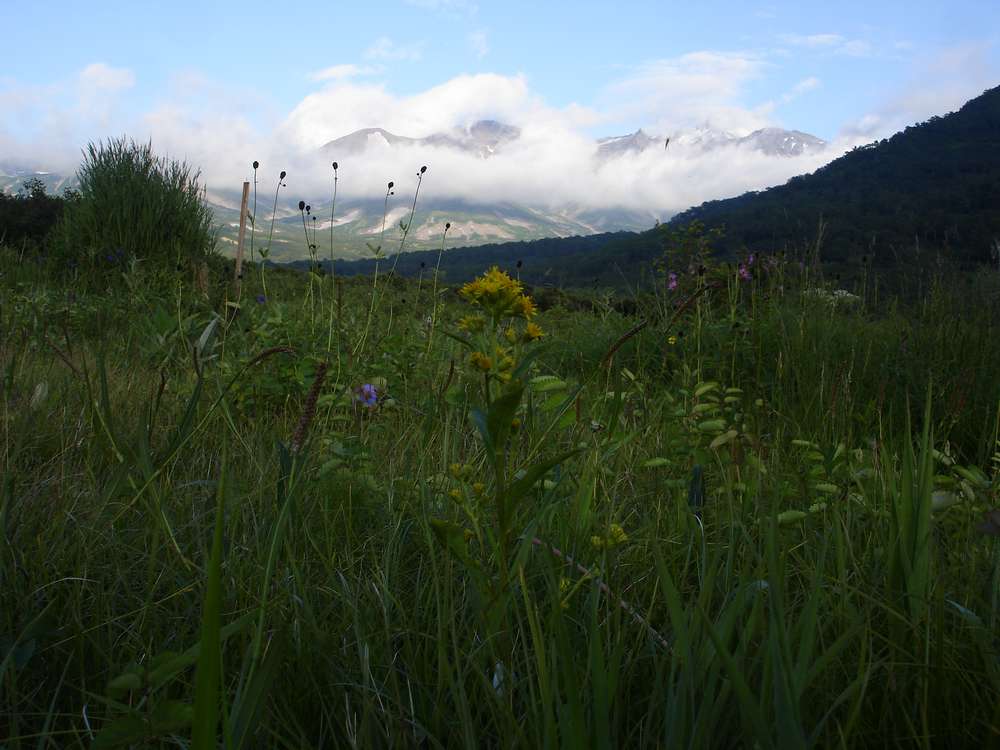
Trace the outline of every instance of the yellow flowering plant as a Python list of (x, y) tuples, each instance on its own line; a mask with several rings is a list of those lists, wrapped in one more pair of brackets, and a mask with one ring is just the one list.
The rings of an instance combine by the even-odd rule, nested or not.
[[(492, 481), (483, 480), (472, 483), (471, 498), (463, 494), (462, 515), (475, 526), (475, 536), (484, 545), (482, 557), (473, 557), (468, 549), (464, 527), (460, 524), (442, 521), (434, 523), (434, 530), (440, 542), (468, 568), (473, 582), (479, 588), (488, 631), (499, 632), (506, 617), (511, 582), (516, 577), (516, 546), (524, 541), (522, 531), (526, 523), (523, 502), (551, 470), (578, 451), (574, 450), (538, 460), (526, 466), (513, 467), (512, 436), (520, 431), (522, 420), (518, 417), (526, 387), (524, 379), (538, 350), (536, 344), (545, 334), (535, 321), (536, 307), (519, 282), (495, 267), (461, 288), (460, 296), (476, 310), (459, 321), (460, 334), (447, 334), (470, 350), (466, 362), (473, 377), (483, 379), (481, 406), (470, 409), (470, 417), (478, 433)], [(470, 500), (481, 510), (472, 513), (468, 507)]]

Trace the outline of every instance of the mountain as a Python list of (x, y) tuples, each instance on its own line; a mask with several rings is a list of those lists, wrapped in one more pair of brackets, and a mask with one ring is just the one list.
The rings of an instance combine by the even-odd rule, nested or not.
[[(722, 256), (785, 251), (804, 253), (819, 245), (821, 261), (853, 262), (867, 259), (879, 266), (894, 268), (938, 252), (963, 265), (1000, 264), (1000, 86), (966, 103), (960, 110), (907, 128), (891, 137), (859, 147), (810, 174), (792, 178), (784, 185), (725, 200), (711, 201), (685, 211), (660, 228), (638, 233), (624, 232), (457, 249), (443, 254), (441, 267), (451, 281), (466, 279), (495, 263), (512, 271), (519, 259), (518, 275), (530, 283), (552, 282), (584, 287), (594, 283), (611, 286), (633, 283), (651, 270), (650, 263), (663, 253), (664, 232), (701, 220), (707, 228), (721, 227), (726, 232), (717, 246)], [(436, 253), (414, 253), (400, 259), (399, 272), (416, 274), (436, 260)], [(338, 263), (337, 273), (349, 274), (370, 272), (369, 263)]]
[(660, 137), (654, 137), (647, 135), (641, 128), (633, 133), (628, 135), (602, 138), (598, 140), (598, 154), (605, 159), (619, 157), (626, 154), (642, 152), (655, 147), (663, 147), (665, 139)]
[(960, 260), (976, 262), (988, 260), (1000, 240), (1000, 86), (972, 100), (956, 112), (909, 127), (889, 138), (853, 150), (809, 175), (794, 177), (783, 185), (729, 199), (708, 202), (677, 215), (672, 221), (675, 225), (698, 220), (709, 226), (724, 226), (723, 251), (765, 251), (814, 246), (819, 241), (823, 259), (843, 259), (865, 255), (887, 262), (899, 252), (919, 251), (920, 246), (941, 250)]
[(73, 187), (76, 183), (75, 178), (52, 172), (38, 170), (31, 166), (12, 161), (0, 161), (0, 193), (16, 194), (28, 180), (39, 180), (43, 183), (50, 194), (58, 193), (67, 187)]
[(650, 136), (641, 129), (629, 135), (598, 139), (598, 154), (605, 159), (615, 158), (631, 153), (638, 153), (654, 148), (667, 151), (672, 147), (691, 151), (706, 152), (722, 148), (752, 149), (774, 157), (790, 157), (824, 149), (828, 144), (823, 140), (800, 131), (775, 128), (762, 128), (742, 138), (726, 131), (717, 130), (707, 127), (677, 132), (670, 136)]
[[(664, 217), (648, 211), (619, 208), (585, 208), (575, 205), (538, 205), (495, 201), (487, 198), (457, 200), (421, 199), (405, 247), (408, 251), (439, 248), (444, 224), (451, 223), (447, 242), (469, 246), (556, 237), (582, 236), (624, 230), (641, 232)], [(468, 125), (417, 137), (392, 132), (380, 127), (364, 128), (327, 142), (318, 150), (324, 161), (359, 161), (363, 167), (365, 156), (404, 156), (407, 151), (423, 149), (447, 150), (489, 161), (514, 146), (523, 135), (519, 127), (494, 120), (479, 120)], [(650, 157), (670, 160), (686, 150), (688, 159), (718, 148), (752, 148), (776, 158), (800, 154), (807, 149), (821, 148), (824, 142), (800, 132), (765, 128), (743, 138), (707, 127), (664, 136), (647, 134), (641, 129), (629, 135), (599, 139), (593, 145), (598, 162), (581, 163), (583, 171), (632, 155), (653, 151)], [(409, 202), (402, 195), (391, 197), (383, 226), (383, 196), (363, 200), (339, 198), (332, 226), (335, 255), (347, 258), (371, 257), (370, 245), (381, 245), (383, 253), (399, 247), (399, 223), (408, 217)], [(309, 257), (309, 244), (317, 244), (321, 256), (329, 255), (331, 223), (329, 202), (314, 203), (305, 229), (297, 205), (300, 196), (293, 188), (281, 193), (272, 229), (270, 201), (258, 195), (258, 224), (253, 233), (254, 249), (258, 248), (262, 237), (271, 237), (271, 258), (282, 261)], [(239, 193), (234, 189), (209, 191), (206, 196), (218, 219), (220, 249), (231, 253), (236, 244), (239, 224)], [(30, 167), (0, 164), (0, 190), (13, 193), (33, 171)], [(39, 172), (52, 192), (74, 184), (76, 179)]]
[(368, 128), (359, 130), (331, 141), (321, 147), (321, 153), (330, 158), (340, 158), (359, 155), (370, 149), (405, 147), (430, 147), (455, 149), (487, 158), (503, 148), (507, 144), (520, 137), (521, 129), (492, 120), (480, 120), (465, 128), (455, 128), (450, 131), (419, 138), (396, 135), (381, 128)]

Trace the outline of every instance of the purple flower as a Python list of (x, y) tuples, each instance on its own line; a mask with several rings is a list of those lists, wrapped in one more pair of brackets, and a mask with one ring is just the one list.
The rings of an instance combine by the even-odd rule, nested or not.
[(266, 302), (266, 296), (263, 294), (260, 294), (256, 295), (256, 302), (259, 304), (265, 304)]
[(360, 403), (369, 408), (373, 408), (377, 405), (378, 399), (377, 389), (371, 384), (364, 384), (357, 389), (357, 399)]
[(747, 266), (752, 266), (754, 263), (755, 259), (755, 255), (751, 253), (748, 257), (747, 262)]
[(677, 289), (678, 285), (678, 275), (674, 272), (670, 272), (668, 275), (668, 282), (667, 286), (668, 290), (673, 291)]
[(752, 276), (746, 264), (740, 264), (738, 272), (739, 278), (745, 281), (748, 281), (752, 279)]

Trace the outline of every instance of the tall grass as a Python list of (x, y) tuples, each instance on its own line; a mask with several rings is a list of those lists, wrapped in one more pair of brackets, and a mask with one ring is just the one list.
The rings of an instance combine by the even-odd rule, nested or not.
[[(641, 326), (595, 297), (579, 309), (556, 306), (538, 314), (544, 342), (516, 377), (518, 395), (471, 368), (459, 321), (471, 312), (445, 284), (382, 283), (388, 305), (371, 307), (371, 282), (346, 279), (335, 332), (324, 308), (303, 307), (306, 278), (273, 269), (266, 303), (248, 307), (229, 325), (195, 295), (180, 295), (165, 318), (149, 309), (173, 287), (141, 274), (117, 296), (68, 289), (28, 267), (6, 277), (0, 342), (3, 481), (0, 498), (0, 743), (10, 748), (116, 746), (334, 747), (626, 747), (981, 746), (997, 737), (1000, 548), (978, 529), (985, 509), (996, 506), (1000, 351), (992, 342), (998, 313), (994, 289), (943, 276), (921, 306), (829, 305), (804, 292), (822, 280), (761, 274), (686, 291), (651, 303)], [(368, 321), (381, 335), (352, 358), (353, 340), (338, 330), (362, 330)], [(378, 404), (358, 401), (360, 384), (377, 386)]]
[(55, 232), (55, 244), (64, 260), (86, 258), (96, 264), (129, 258), (152, 261), (166, 265), (193, 258), (201, 258), (214, 247), (213, 221), (211, 211), (204, 201), (198, 181), (199, 174), (185, 163), (156, 156), (150, 144), (138, 144), (123, 137), (88, 146), (78, 173), (79, 199), (69, 203)]

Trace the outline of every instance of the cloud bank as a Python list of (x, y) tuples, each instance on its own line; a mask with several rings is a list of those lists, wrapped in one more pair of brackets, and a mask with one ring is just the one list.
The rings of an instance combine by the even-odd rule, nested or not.
[[(746, 101), (748, 86), (767, 72), (769, 61), (752, 53), (701, 51), (622, 69), (619, 80), (595, 94), (593, 104), (552, 105), (533, 90), (526, 76), (489, 73), (457, 76), (424, 90), (402, 95), (378, 79), (380, 61), (415, 59), (421, 47), (383, 37), (370, 47), (369, 64), (336, 64), (308, 75), (315, 88), (287, 112), (269, 110), (265, 100), (215, 84), (195, 72), (184, 73), (149, 110), (122, 115), (118, 103), (122, 93), (138, 84), (132, 71), (95, 62), (65, 81), (41, 89), (0, 81), (0, 162), (16, 157), (47, 169), (73, 170), (85, 142), (124, 132), (138, 140), (151, 139), (158, 152), (196, 164), (212, 194), (234, 193), (251, 174), (250, 163), (259, 159), (262, 184), (276, 180), (278, 171), (288, 171), (286, 196), (318, 204), (327, 196), (332, 178), (331, 158), (339, 160), (340, 194), (346, 199), (381, 198), (388, 180), (396, 181), (400, 198), (415, 185), (418, 167), (428, 165), (420, 200), (462, 200), (476, 204), (503, 202), (549, 208), (569, 207), (582, 210), (627, 210), (662, 219), (698, 203), (782, 183), (792, 176), (812, 171), (855, 145), (892, 133), (890, 129), (953, 108), (985, 88), (981, 78), (964, 75), (982, 56), (982, 49), (956, 49), (934, 61), (920, 82), (859, 122), (851, 123), (828, 149), (785, 159), (732, 147), (705, 152), (676, 138), (668, 148), (643, 151), (608, 160), (599, 156), (593, 133), (624, 134), (624, 123), (642, 122), (647, 133), (669, 135), (704, 126), (741, 135), (775, 124), (775, 107), (802, 96), (817, 96), (823, 82), (809, 75), (772, 100), (755, 103)], [(320, 154), (323, 144), (362, 128), (381, 127), (400, 136), (423, 137), (467, 126), (484, 118), (520, 127), (522, 136), (489, 158), (442, 148), (372, 148), (363, 156)], [(845, 44), (844, 39), (820, 35), (799, 39), (796, 43), (835, 49)]]

